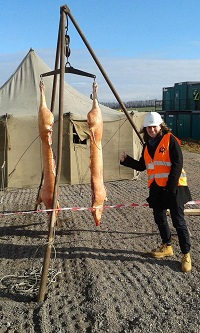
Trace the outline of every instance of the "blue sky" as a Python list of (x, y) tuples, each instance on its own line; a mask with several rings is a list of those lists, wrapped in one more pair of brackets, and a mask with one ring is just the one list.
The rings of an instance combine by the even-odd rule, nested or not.
[[(126, 0), (122, 1), (116, 0), (70, 0), (63, 2), (59, 0), (33, 1), (24, 0), (16, 1), (6, 0), (1, 7), (0, 16), (0, 86), (8, 79), (31, 48), (53, 69), (57, 42), (58, 28), (60, 17), (60, 6), (67, 4), (73, 16), (92, 48), (122, 100), (126, 101), (130, 100), (162, 98), (162, 87), (173, 86), (175, 82), (192, 81), (200, 81), (200, 28), (200, 11), (199, 0)], [(115, 98), (70, 20), (69, 21), (69, 29), (71, 53), (69, 60), (72, 66), (92, 73), (96, 75), (99, 88), (99, 101), (115, 101)], [(80, 91), (89, 96), (91, 92), (92, 83), (90, 79), (67, 75), (66, 81)]]

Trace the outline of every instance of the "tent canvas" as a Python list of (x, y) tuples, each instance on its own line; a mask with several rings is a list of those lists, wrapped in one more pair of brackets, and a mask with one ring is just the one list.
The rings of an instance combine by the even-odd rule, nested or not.
[[(37, 118), (40, 99), (39, 83), (41, 74), (52, 71), (38, 56), (35, 52), (31, 49), (20, 64), (14, 73), (4, 84), (0, 89), (0, 149), (1, 183), (4, 187), (11, 188), (34, 187), (39, 185), (42, 173), (41, 144), (38, 132)], [(92, 100), (75, 89), (65, 82), (64, 87), (63, 143), (63, 147), (61, 175), (60, 184), (78, 184), (90, 182), (89, 159), (90, 154), (87, 121), (87, 114), (90, 110), (92, 106)], [(136, 158), (140, 156), (142, 146), (130, 123), (127, 119), (124, 113), (100, 105), (102, 113), (104, 125), (102, 144), (103, 148), (104, 172), (104, 181), (111, 181), (123, 179), (132, 179), (137, 176), (136, 172), (128, 168), (125, 168), (119, 165), (119, 158), (123, 150)], [(59, 96), (57, 90), (55, 102), (55, 123), (53, 129), (53, 148), (55, 155), (57, 150), (58, 126), (58, 121)], [(50, 107), (51, 99), (53, 76), (43, 78), (45, 85), (45, 94), (48, 107)], [(144, 113), (135, 112), (130, 114), (139, 131), (142, 126)]]

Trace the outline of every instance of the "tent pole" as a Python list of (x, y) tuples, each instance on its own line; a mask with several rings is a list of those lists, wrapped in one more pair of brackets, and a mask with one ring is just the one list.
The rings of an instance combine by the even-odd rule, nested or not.
[(61, 51), (60, 56), (60, 75), (59, 98), (59, 114), (58, 137), (57, 161), (56, 174), (53, 199), (53, 210), (50, 216), (49, 227), (48, 239), (45, 250), (43, 265), (41, 280), (38, 298), (38, 302), (42, 302), (44, 300), (46, 289), (48, 271), (50, 262), (51, 250), (54, 238), (54, 228), (56, 221), (56, 212), (55, 210), (57, 206), (58, 192), (59, 183), (61, 170), (62, 152), (63, 130), (63, 108), (64, 86), (65, 64), (65, 57), (64, 53), (65, 37), (64, 31), (65, 27), (66, 16), (64, 12), (61, 7), (60, 12), (60, 23), (59, 27), (60, 35), (59, 33), (60, 39), (60, 47)]
[(107, 83), (117, 100), (121, 108), (124, 112), (126, 116), (136, 133), (138, 137), (142, 144), (144, 143), (142, 136), (141, 136), (136, 127), (125, 106), (119, 96), (110, 80), (107, 75), (101, 64), (97, 58), (95, 54), (87, 40), (82, 32), (80, 28), (76, 22), (70, 11), (70, 9), (66, 6), (68, 5), (65, 5), (62, 7), (65, 12), (70, 18), (75, 27), (83, 41), (87, 48), (97, 65), (100, 71), (104, 77)]

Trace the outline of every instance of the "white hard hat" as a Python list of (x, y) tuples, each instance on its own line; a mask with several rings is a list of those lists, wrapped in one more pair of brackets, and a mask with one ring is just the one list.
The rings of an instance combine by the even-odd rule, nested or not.
[(159, 113), (155, 112), (149, 112), (145, 115), (144, 122), (144, 127), (153, 126), (159, 126), (163, 121)]

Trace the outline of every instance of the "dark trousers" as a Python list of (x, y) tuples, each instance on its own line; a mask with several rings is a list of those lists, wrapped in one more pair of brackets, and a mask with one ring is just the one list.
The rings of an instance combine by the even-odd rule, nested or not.
[(195, 104), (195, 110), (198, 110), (198, 106), (199, 100), (195, 100), (194, 102)]
[[(180, 206), (176, 206), (172, 208), (171, 207), (170, 212), (173, 225), (176, 230), (178, 237), (180, 248), (182, 253), (185, 254), (189, 252), (190, 250), (190, 238), (187, 226), (184, 217), (184, 207)], [(161, 208), (157, 207), (156, 206), (153, 210), (154, 220), (158, 227), (163, 244), (168, 244), (168, 246), (171, 242), (171, 234), (167, 219), (166, 212), (166, 211)]]

